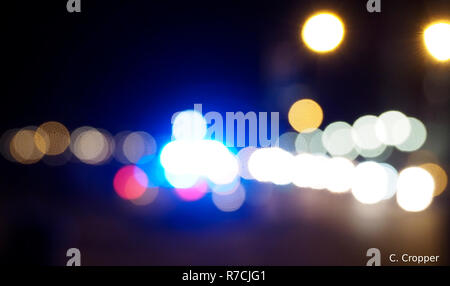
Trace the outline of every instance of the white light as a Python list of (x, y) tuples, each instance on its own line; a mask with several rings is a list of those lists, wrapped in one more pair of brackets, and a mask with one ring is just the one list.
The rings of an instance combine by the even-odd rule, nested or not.
[(424, 210), (431, 204), (433, 196), (434, 187), (435, 183), (431, 174), (425, 170), (419, 167), (410, 167), (401, 171), (398, 178), (397, 187), (397, 202), (402, 209), (412, 212), (418, 212)]
[(384, 168), (386, 172), (388, 177), (388, 181), (387, 192), (383, 199), (386, 200), (391, 198), (396, 194), (397, 188), (398, 173), (396, 169), (394, 167), (387, 163), (380, 163), (380, 165)]
[(433, 57), (440, 61), (446, 61), (450, 59), (450, 23), (441, 22), (437, 23), (431, 25), (427, 27), (424, 33), (424, 39), (426, 47), (430, 53)]
[(283, 149), (276, 147), (266, 148), (259, 149), (252, 153), (248, 162), (248, 168), (251, 175), (257, 180), (263, 182), (271, 182), (280, 185), (288, 184), (292, 182), (292, 175), (293, 169), (292, 167), (293, 155)]
[(411, 117), (409, 117), (410, 124), (411, 126), (411, 130), (410, 134), (406, 140), (402, 143), (396, 146), (399, 150), (406, 152), (412, 152), (417, 150), (423, 145), (425, 141), (427, 136), (427, 132), (424, 124), (419, 120), (415, 118)]
[(357, 119), (354, 123), (352, 129), (352, 137), (354, 142), (356, 146), (364, 150), (371, 150), (378, 149), (384, 144), (376, 137), (375, 126), (378, 118), (373, 115), (366, 115)]
[(374, 204), (380, 201), (385, 197), (388, 192), (388, 175), (384, 168), (379, 164), (375, 162), (371, 161), (367, 161), (357, 165), (354, 171), (354, 177), (352, 187), (352, 193), (357, 200), (362, 203), (367, 204)]
[(165, 146), (161, 152), (160, 159), (161, 164), (168, 173), (175, 175), (191, 175), (207, 177), (215, 184), (229, 184), (237, 177), (239, 170), (239, 165), (236, 157), (220, 142), (212, 140), (177, 140), (169, 143)]
[(351, 161), (345, 158), (340, 157), (336, 157), (328, 160), (326, 168), (324, 168), (326, 173), (324, 175), (327, 185), (326, 185), (328, 190), (334, 193), (340, 193), (348, 191), (352, 186), (352, 181), (355, 175), (353, 174), (355, 166)]
[(167, 171), (165, 171), (165, 176), (170, 185), (174, 187), (175, 188), (182, 188), (180, 189), (190, 188), (194, 186), (198, 181), (199, 180), (199, 176), (191, 174), (173, 174)]
[(235, 156), (227, 151), (225, 152), (221, 152), (214, 154), (213, 160), (210, 161), (206, 170), (206, 175), (213, 183), (218, 184), (228, 184), (232, 182), (238, 176), (239, 170), (239, 166), (238, 161)]
[(99, 164), (103, 162), (110, 156), (112, 152), (111, 148), (110, 143), (103, 133), (96, 129), (91, 127), (81, 127), (72, 132), (71, 138), (71, 143), (70, 147), (75, 156), (81, 161), (88, 164)]
[(352, 136), (352, 128), (348, 123), (340, 121), (332, 123), (326, 127), (323, 133), (322, 137), (322, 141), (324, 146), (331, 155), (336, 156), (344, 156), (353, 152), (354, 150), (354, 144)]
[(387, 145), (397, 145), (401, 144), (406, 141), (409, 136), (411, 132), (411, 125), (409, 119), (402, 113), (398, 111), (387, 111), (379, 116), (376, 123), (375, 128), (377, 138), (382, 142)]
[(326, 170), (329, 158), (324, 155), (318, 154), (314, 155), (306, 153), (302, 153), (294, 157), (293, 164), (293, 184), (299, 187), (305, 188), (322, 189), (326, 188), (327, 182), (325, 178)]
[(308, 19), (303, 27), (302, 32), (302, 36), (303, 40), (307, 46), (311, 49), (316, 52), (328, 52), (333, 50), (339, 45), (343, 38), (344, 34), (344, 26), (341, 20), (336, 16), (330, 13), (321, 13), (316, 15), (315, 15)]
[(172, 128), (172, 136), (177, 140), (185, 139), (183, 140), (199, 140), (204, 138), (206, 134), (207, 130), (207, 125), (206, 121), (200, 113), (192, 110), (190, 110), (181, 112), (175, 117)]

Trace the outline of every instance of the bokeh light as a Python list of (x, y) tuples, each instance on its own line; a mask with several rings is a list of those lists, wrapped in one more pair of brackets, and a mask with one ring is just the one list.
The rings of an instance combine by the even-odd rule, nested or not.
[(354, 175), (354, 170), (355, 166), (351, 161), (345, 158), (339, 157), (335, 157), (328, 160), (324, 169), (325, 173), (323, 174), (323, 178), (326, 182), (326, 188), (330, 191), (334, 193), (340, 193), (348, 191), (351, 189)]
[(187, 188), (175, 188), (175, 192), (179, 198), (185, 201), (195, 201), (200, 199), (205, 196), (208, 190), (208, 186), (206, 182), (202, 180), (199, 180), (196, 184), (191, 187)]
[(398, 111), (392, 110), (383, 113), (379, 116), (375, 125), (375, 129), (377, 138), (382, 142), (387, 145), (399, 145), (405, 142), (411, 133), (411, 124), (409, 119), (402, 113)]
[(116, 173), (113, 181), (113, 185), (116, 192), (121, 198), (128, 200), (134, 200), (142, 196), (147, 189), (148, 185), (148, 178), (144, 171), (138, 167), (133, 165), (129, 165), (123, 167)]
[(434, 191), (433, 195), (436, 196), (440, 195), (446, 188), (448, 183), (448, 177), (445, 171), (442, 167), (437, 164), (431, 163), (426, 163), (419, 166), (429, 172), (432, 176), (435, 184)]
[(410, 124), (411, 128), (411, 131), (409, 135), (403, 143), (396, 145), (397, 148), (402, 151), (407, 152), (412, 152), (418, 150), (425, 142), (427, 137), (427, 133), (425, 125), (419, 120), (415, 118), (411, 117), (409, 117)]
[(410, 167), (400, 171), (397, 184), (397, 204), (403, 209), (410, 212), (418, 212), (426, 209), (431, 204), (435, 185), (432, 175), (424, 169), (419, 167)]
[(169, 171), (165, 170), (165, 177), (167, 181), (171, 186), (175, 188), (186, 189), (193, 187), (199, 181), (200, 177), (200, 176), (193, 174), (186, 173), (184, 174), (174, 174)]
[(66, 150), (69, 145), (71, 140), (69, 131), (63, 124), (53, 121), (52, 121), (41, 124), (34, 135), (34, 140), (37, 147), (42, 153), (49, 155), (58, 155), (62, 153)]
[(1, 137), (0, 138), (0, 151), (3, 157), (7, 160), (11, 162), (17, 162), (14, 158), (11, 153), (11, 141), (20, 129), (10, 129), (3, 133)]
[(36, 127), (31, 126), (22, 129), (17, 132), (12, 138), (10, 142), (10, 153), (16, 162), (23, 164), (33, 164), (38, 162), (44, 155), (37, 147), (34, 140), (36, 133)]
[(207, 130), (207, 125), (206, 121), (200, 113), (192, 110), (187, 110), (189, 111), (184, 111), (179, 113), (174, 119), (172, 129), (172, 133), (173, 137), (177, 140), (185, 139), (190, 140), (197, 140), (202, 139), (205, 137)]
[(97, 165), (101, 164), (107, 160), (111, 155), (113, 151), (112, 149), (113, 147), (112, 138), (107, 138), (105, 134), (96, 129), (92, 127), (80, 127), (72, 132), (72, 142), (70, 147), (74, 155), (81, 161), (88, 164)]
[(252, 146), (247, 147), (243, 148), (237, 153), (237, 157), (239, 162), (239, 173), (240, 177), (247, 180), (251, 180), (255, 178), (251, 175), (248, 169), (248, 161), (252, 153), (257, 150), (257, 148)]
[(232, 212), (238, 210), (243, 204), (245, 200), (246, 196), (246, 192), (243, 186), (241, 184), (234, 193), (225, 194), (213, 193), (212, 196), (212, 200), (215, 206), (220, 210), (224, 212)]
[(288, 114), (288, 119), (290, 124), (296, 131), (301, 132), (311, 132), (318, 128), (321, 124), (323, 120), (323, 111), (321, 107), (318, 103), (311, 99), (301, 99), (294, 103), (291, 107)]
[(447, 21), (443, 22), (437, 22), (430, 25), (425, 29), (424, 34), (424, 42), (426, 47), (428, 51), (436, 60), (441, 61), (446, 61), (450, 59), (450, 23)]
[(301, 36), (303, 40), (307, 47), (316, 52), (322, 53), (329, 52), (333, 50), (342, 42), (344, 35), (344, 25), (342, 21), (334, 14), (325, 12), (326, 13), (319, 13), (310, 17), (304, 24), (301, 32)]
[[(330, 124), (326, 127), (323, 133), (322, 138), (322, 142), (328, 153), (334, 156), (339, 156), (346, 157), (350, 155), (350, 157), (357, 157), (352, 154), (355, 152), (353, 139), (352, 136), (352, 127), (347, 123), (342, 121), (338, 121)], [(355, 159), (351, 158), (349, 159)]]
[(125, 137), (121, 146), (122, 147), (122, 151), (127, 160), (132, 163), (137, 163), (142, 157), (155, 154), (156, 150), (156, 142), (154, 138), (149, 134), (141, 131), (142, 132), (133, 132), (129, 134)]
[(397, 188), (398, 173), (396, 169), (391, 165), (387, 163), (380, 163), (380, 164), (384, 169), (385, 170), (388, 177), (388, 180), (387, 191), (384, 197), (382, 199), (387, 200), (391, 198), (396, 194)]
[(375, 162), (371, 161), (367, 161), (361, 163), (357, 165), (354, 171), (354, 177), (352, 185), (352, 193), (355, 198), (360, 202), (364, 204), (374, 204), (381, 201), (387, 195), (388, 191), (389, 181), (389, 177), (383, 166)]
[(184, 178), (204, 176), (216, 184), (227, 184), (232, 182), (239, 174), (239, 163), (237, 158), (220, 142), (213, 140), (177, 140), (168, 143), (162, 150), (160, 156), (160, 160), (161, 164), (169, 175), (168, 180), (171, 184), (177, 181), (175, 176), (184, 174)]
[(375, 128), (376, 123), (378, 118), (373, 115), (367, 115), (359, 117), (353, 124), (352, 129), (352, 137), (356, 146), (363, 150), (373, 150), (380, 149), (384, 144), (377, 138)]
[(299, 133), (295, 132), (286, 132), (279, 136), (279, 137), (276, 141), (275, 146), (277, 146), (282, 149), (291, 153), (296, 153), (296, 140)]
[(278, 147), (272, 147), (270, 148), (261, 148), (252, 153), (248, 162), (248, 169), (251, 175), (257, 180), (261, 182), (271, 182), (278, 185), (283, 185), (291, 183), (294, 170), (293, 163), (294, 156), (290, 153)]
[(159, 193), (159, 188), (157, 187), (148, 187), (141, 196), (136, 199), (129, 200), (135, 205), (140, 206), (145, 206), (150, 204), (154, 202), (156, 199)]
[(295, 143), (295, 148), (297, 153), (301, 153), (322, 154), (326, 154), (327, 152), (326, 148), (323, 145), (322, 138), (323, 134), (323, 130), (317, 129), (313, 131), (308, 133), (301, 133), (297, 135)]

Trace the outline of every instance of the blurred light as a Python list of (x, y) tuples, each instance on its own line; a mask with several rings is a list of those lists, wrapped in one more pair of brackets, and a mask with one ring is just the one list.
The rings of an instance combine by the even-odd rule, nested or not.
[(362, 116), (355, 121), (352, 127), (352, 137), (354, 142), (357, 147), (363, 150), (379, 150), (384, 144), (377, 138), (375, 130), (375, 126), (378, 118), (373, 115), (366, 115)]
[(353, 172), (355, 167), (353, 163), (349, 160), (345, 158), (340, 157), (336, 157), (328, 160), (327, 165), (323, 168), (325, 172), (322, 177), (326, 180), (326, 186), (328, 190), (334, 193), (340, 193), (348, 191), (351, 189), (354, 176)]
[(195, 201), (200, 199), (206, 194), (208, 190), (208, 186), (206, 182), (202, 180), (201, 180), (191, 187), (187, 188), (177, 188), (176, 187), (175, 192), (179, 198), (185, 201)]
[(323, 145), (322, 138), (323, 134), (323, 130), (317, 129), (309, 133), (302, 133), (298, 134), (295, 143), (295, 145), (297, 153), (301, 153), (322, 154), (326, 154), (327, 152), (326, 148)]
[(411, 133), (411, 127), (410, 120), (402, 113), (398, 111), (387, 111), (379, 116), (375, 125), (375, 130), (377, 138), (382, 142), (387, 145), (399, 145), (405, 142)]
[(382, 143), (380, 146), (374, 149), (362, 149), (357, 146), (355, 146), (355, 150), (357, 151), (359, 155), (363, 156), (365, 158), (369, 158), (374, 159), (384, 154), (382, 153), (389, 147)]
[(236, 177), (231, 183), (218, 185), (219, 184), (210, 183), (210, 187), (213, 192), (221, 194), (229, 194), (235, 191), (236, 191), (240, 184), (240, 178), (238, 177)]
[(145, 206), (150, 204), (155, 201), (159, 193), (159, 188), (157, 187), (150, 187), (145, 190), (145, 191), (139, 198), (130, 200), (132, 203), (138, 206)]
[(388, 181), (387, 192), (383, 199), (386, 200), (392, 198), (395, 194), (397, 190), (397, 186), (398, 174), (397, 170), (394, 167), (387, 163), (380, 163), (380, 165), (384, 168), (386, 172), (388, 177)]
[(275, 146), (277, 146), (282, 149), (291, 153), (295, 153), (296, 152), (296, 148), (295, 144), (297, 137), (300, 134), (296, 132), (286, 132), (279, 136), (279, 137), (276, 142)]
[(410, 135), (408, 137), (404, 142), (396, 146), (399, 150), (406, 152), (412, 152), (418, 150), (424, 143), (426, 141), (427, 133), (425, 126), (421, 121), (415, 118), (411, 117), (409, 117), (409, 118), (411, 129)]
[(435, 185), (432, 175), (424, 169), (419, 167), (410, 167), (401, 171), (398, 178), (397, 187), (397, 203), (404, 210), (412, 212), (418, 212), (424, 210), (431, 204)]
[(58, 155), (62, 153), (66, 150), (70, 143), (70, 134), (65, 126), (58, 122), (51, 121), (42, 124), (36, 131), (34, 138), (35, 143), (38, 149), (43, 153), (49, 155)]
[(113, 181), (113, 185), (116, 192), (121, 198), (128, 200), (134, 200), (142, 196), (147, 189), (148, 185), (148, 178), (144, 171), (138, 167), (133, 165), (127, 165), (129, 166), (122, 167), (116, 174)]
[(248, 169), (251, 175), (257, 180), (263, 182), (271, 182), (280, 185), (288, 184), (292, 182), (292, 175), (294, 171), (293, 165), (293, 155), (283, 149), (276, 147), (270, 148), (261, 148), (252, 153), (248, 162)]
[(249, 180), (250, 180), (254, 179), (252, 175), (250, 173), (248, 169), (248, 161), (252, 153), (257, 150), (257, 148), (252, 146), (251, 146), (243, 148), (239, 151), (237, 155), (239, 163), (239, 175), (243, 178)]
[(301, 35), (304, 43), (312, 50), (319, 53), (328, 52), (334, 50), (341, 42), (344, 36), (344, 26), (341, 20), (335, 15), (331, 13), (319, 13), (309, 18), (305, 23), (302, 29)]
[(301, 99), (293, 104), (290, 109), (288, 115), (288, 119), (290, 124), (296, 131), (301, 132), (311, 132), (318, 128), (321, 124), (323, 119), (323, 113), (322, 109), (318, 103), (311, 99)]
[[(199, 177), (201, 176), (206, 177), (216, 184), (229, 184), (238, 176), (239, 168), (239, 164), (237, 158), (220, 142), (212, 140), (178, 140), (168, 143), (162, 150), (160, 156), (160, 161), (165, 170), (173, 175), (192, 175)], [(170, 182), (174, 180), (172, 175), (168, 180)]]
[(428, 51), (433, 57), (439, 61), (446, 61), (450, 59), (450, 23), (446, 22), (437, 22), (439, 23), (434, 23), (430, 25), (425, 29), (424, 34), (424, 39), (425, 45)]
[(16, 162), (16, 161), (12, 155), (10, 150), (11, 146), (11, 142), (13, 138), (17, 133), (20, 129), (11, 129), (3, 133), (0, 139), (0, 151), (4, 158), (7, 160), (11, 162)]
[(212, 195), (212, 199), (215, 206), (220, 210), (224, 212), (232, 212), (238, 210), (243, 204), (245, 200), (246, 196), (245, 190), (241, 184), (236, 191), (230, 194), (223, 194), (213, 193)]
[(426, 163), (419, 166), (429, 172), (432, 176), (434, 180), (435, 184), (434, 192), (433, 195), (436, 196), (440, 195), (446, 188), (447, 187), (448, 179), (447, 175), (444, 169), (438, 165), (433, 163)]
[(329, 158), (327, 156), (319, 154), (314, 155), (307, 153), (301, 153), (294, 157), (292, 165), (293, 172), (292, 177), (292, 183), (297, 186), (302, 188), (323, 189), (327, 188), (328, 181), (325, 179), (327, 174), (327, 167)]
[(354, 152), (354, 144), (352, 136), (352, 127), (346, 122), (339, 121), (329, 124), (325, 129), (322, 136), (322, 141), (324, 146), (329, 153), (334, 156), (340, 156), (344, 157)]
[(70, 147), (74, 155), (81, 161), (88, 164), (98, 165), (103, 163), (110, 157), (112, 153), (111, 149), (113, 145), (112, 138), (107, 138), (103, 133), (96, 129), (91, 127), (81, 127), (72, 132), (72, 143)]
[(34, 140), (36, 132), (35, 133), (36, 127), (27, 127), (18, 131), (12, 138), (10, 142), (10, 153), (16, 162), (23, 164), (30, 164), (37, 163), (45, 154), (39, 150), (35, 144)]
[(165, 175), (166, 179), (171, 186), (175, 188), (185, 189), (190, 188), (197, 184), (199, 180), (199, 176), (194, 174), (174, 174), (169, 171), (165, 170)]
[(122, 145), (123, 153), (127, 160), (132, 163), (137, 163), (142, 157), (151, 155), (155, 154), (156, 150), (156, 142), (154, 138), (149, 134), (145, 132), (134, 132), (127, 135), (124, 140)]
[(311, 166), (313, 165), (314, 155), (307, 153), (302, 153), (295, 156), (293, 162), (293, 169), (295, 170), (293, 176), (293, 184), (299, 187), (308, 188), (313, 185), (312, 181), (314, 180)]
[(177, 140), (185, 139), (186, 140), (197, 140), (202, 139), (205, 137), (207, 130), (207, 125), (206, 121), (200, 113), (192, 110), (190, 110), (181, 112), (175, 117), (172, 128), (172, 133), (173, 137)]
[(207, 154), (213, 159), (209, 161), (209, 164), (206, 164), (206, 171), (205, 175), (215, 184), (228, 184), (232, 182), (238, 176), (239, 172), (239, 164), (237, 158), (225, 148), (221, 148), (217, 149), (217, 152)]
[(367, 161), (361, 163), (357, 165), (354, 171), (354, 177), (352, 185), (352, 193), (357, 200), (362, 203), (367, 204), (374, 204), (381, 201), (388, 193), (389, 179), (388, 175), (384, 167), (377, 163), (372, 161)]

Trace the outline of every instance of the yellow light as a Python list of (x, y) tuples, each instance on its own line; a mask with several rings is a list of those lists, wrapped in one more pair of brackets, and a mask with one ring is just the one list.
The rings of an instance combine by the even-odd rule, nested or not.
[(291, 107), (288, 114), (288, 118), (289, 122), (294, 129), (299, 132), (304, 132), (308, 133), (313, 131), (318, 128), (321, 124), (323, 119), (323, 113), (322, 109), (318, 103), (313, 100), (309, 99), (303, 99), (294, 103)]
[(312, 16), (307, 20), (303, 26), (301, 34), (304, 43), (312, 50), (316, 52), (323, 53), (328, 52), (333, 50), (341, 43), (344, 36), (344, 25), (342, 21), (334, 14), (330, 13), (319, 13)]
[(51, 121), (42, 124), (36, 131), (34, 137), (34, 141), (38, 149), (43, 153), (49, 155), (58, 155), (62, 153), (66, 150), (70, 143), (70, 134), (65, 126), (58, 122)]
[(425, 45), (428, 51), (433, 57), (439, 61), (446, 61), (450, 59), (450, 22), (438, 22), (430, 25), (425, 29), (424, 34), (424, 39)]
[(34, 142), (35, 131), (35, 127), (28, 127), (22, 129), (15, 134), (10, 143), (10, 153), (13, 158), (18, 162), (22, 164), (30, 164), (37, 163), (44, 155), (37, 147)]
[(447, 185), (448, 181), (448, 178), (446, 173), (439, 165), (432, 163), (426, 163), (419, 166), (429, 172), (432, 176), (435, 182), (435, 185), (434, 192), (433, 196), (437, 196), (441, 194), (445, 189)]

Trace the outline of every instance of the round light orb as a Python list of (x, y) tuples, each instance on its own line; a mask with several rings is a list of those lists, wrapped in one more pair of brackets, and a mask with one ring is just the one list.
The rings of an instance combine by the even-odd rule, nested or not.
[(311, 99), (301, 99), (294, 103), (291, 107), (288, 113), (288, 120), (290, 124), (296, 131), (301, 132), (311, 132), (318, 128), (321, 124), (323, 120), (323, 113), (322, 109), (318, 103)]
[(425, 29), (424, 34), (424, 42), (426, 47), (428, 51), (436, 60), (441, 61), (446, 61), (450, 59), (450, 24), (447, 20), (446, 22), (437, 22), (430, 25)]
[(432, 175), (424, 169), (419, 167), (409, 167), (400, 172), (397, 183), (397, 202), (400, 207), (406, 211), (413, 212), (417, 212), (425, 210), (432, 202), (435, 185)]
[(383, 143), (387, 145), (399, 145), (405, 142), (411, 133), (411, 124), (409, 119), (402, 113), (398, 111), (392, 110), (383, 113), (379, 116), (375, 125), (375, 130), (377, 138)]
[(354, 171), (354, 176), (352, 184), (352, 193), (355, 198), (360, 202), (364, 204), (374, 204), (380, 202), (386, 195), (388, 193), (389, 179), (388, 175), (383, 166), (375, 162), (371, 161), (367, 161), (361, 163), (357, 165)]
[(332, 13), (325, 12), (323, 13), (319, 13), (312, 16), (306, 21), (302, 28), (301, 35), (303, 41), (309, 49), (313, 50), (314, 52), (323, 53), (329, 52), (337, 48), (342, 41), (344, 36), (344, 25), (341, 19), (336, 15)]

